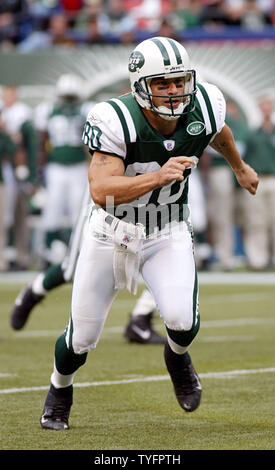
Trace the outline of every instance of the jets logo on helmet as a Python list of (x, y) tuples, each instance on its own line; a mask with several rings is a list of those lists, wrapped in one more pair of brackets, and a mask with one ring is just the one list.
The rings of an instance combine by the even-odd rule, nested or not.
[[(132, 92), (139, 105), (146, 109), (150, 109), (162, 116), (165, 119), (177, 119), (182, 115), (194, 109), (194, 105), (196, 89), (196, 77), (195, 70), (190, 70), (190, 64), (189, 57), (184, 47), (178, 42), (172, 39), (164, 37), (156, 37), (145, 40), (138, 45), (130, 55), (128, 68), (130, 75), (130, 80)], [(150, 86), (151, 80), (157, 77), (163, 77), (164, 79), (179, 78), (184, 78), (184, 94), (176, 96), (183, 100), (177, 107), (173, 106), (172, 98), (176, 95), (162, 95), (169, 100), (171, 108), (163, 106), (155, 107), (153, 101), (154, 96), (160, 95), (153, 95)]]
[(129, 59), (129, 70), (130, 72), (134, 72), (136, 71), (143, 66), (145, 61), (144, 57), (142, 53), (138, 51), (133, 51)]

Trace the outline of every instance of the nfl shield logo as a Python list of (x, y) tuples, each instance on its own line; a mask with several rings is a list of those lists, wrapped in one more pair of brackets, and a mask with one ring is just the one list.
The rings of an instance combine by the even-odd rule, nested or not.
[(130, 238), (132, 238), (130, 236), (126, 234), (126, 236), (125, 234), (122, 241), (126, 244), (130, 242)]
[(120, 246), (124, 248), (126, 251), (128, 248), (128, 243), (129, 243), (132, 241), (132, 237), (130, 235), (126, 234), (123, 236), (122, 243), (121, 241)]
[(173, 140), (166, 140), (164, 141), (163, 142), (163, 143), (165, 147), (168, 151), (172, 151), (175, 145), (175, 141)]

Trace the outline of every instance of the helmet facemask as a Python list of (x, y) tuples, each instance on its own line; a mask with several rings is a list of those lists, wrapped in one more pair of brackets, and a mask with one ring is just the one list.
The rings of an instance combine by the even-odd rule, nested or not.
[[(180, 72), (171, 72), (165, 75), (162, 73), (143, 77), (134, 84), (136, 99), (143, 108), (150, 109), (160, 115), (163, 119), (170, 120), (174, 120), (179, 119), (179, 117), (193, 110), (195, 105), (196, 83), (196, 79), (195, 70), (188, 70)], [(164, 79), (179, 78), (184, 78), (185, 84), (184, 94), (178, 95), (168, 95), (152, 94), (151, 85), (152, 78), (163, 77)], [(153, 98), (159, 98), (169, 100), (170, 107), (162, 106), (164, 105), (156, 107), (153, 102)], [(173, 100), (182, 98), (182, 102), (175, 107)]]

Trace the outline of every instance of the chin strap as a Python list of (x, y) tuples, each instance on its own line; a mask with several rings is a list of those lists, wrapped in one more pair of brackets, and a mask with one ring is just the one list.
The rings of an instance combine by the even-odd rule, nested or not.
[(165, 120), (172, 121), (170, 120), (175, 120), (179, 119), (180, 115), (181, 114), (175, 115), (167, 114), (172, 111), (168, 108), (164, 106), (159, 106), (159, 107), (155, 109), (158, 111), (159, 116)]

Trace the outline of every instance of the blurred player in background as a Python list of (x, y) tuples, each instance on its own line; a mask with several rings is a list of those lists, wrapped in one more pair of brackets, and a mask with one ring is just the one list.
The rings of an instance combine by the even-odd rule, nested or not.
[(35, 115), (35, 123), (40, 135), (41, 162), (45, 165), (45, 176), (46, 194), (42, 217), (42, 222), (45, 233), (46, 257), (46, 264), (53, 264), (56, 260), (56, 256), (64, 257), (71, 230), (77, 219), (80, 210), (83, 194), (83, 189), (87, 184), (88, 157), (81, 140), (82, 131), (85, 120), (86, 108), (82, 103), (83, 91), (83, 84), (79, 76), (71, 74), (64, 74), (58, 80), (56, 86), (56, 100), (52, 102), (43, 102), (37, 107)]
[(8, 254), (11, 268), (20, 270), (28, 268), (31, 262), (29, 252), (29, 229), (27, 223), (28, 204), (29, 196), (33, 195), (36, 189), (37, 165), (37, 134), (33, 122), (33, 116), (31, 108), (20, 100), (17, 88), (13, 86), (4, 86), (2, 92), (2, 121), (6, 131), (12, 139), (21, 152), (21, 164), (14, 169), (10, 163), (6, 163), (3, 167), (4, 180), (6, 184), (7, 198), (7, 202), (5, 209), (6, 224), (9, 232), (9, 252)]
[(2, 165), (9, 164), (11, 168), (15, 168), (16, 164), (20, 165), (22, 162), (22, 155), (20, 149), (16, 146), (14, 142), (9, 135), (5, 131), (5, 125), (2, 119), (0, 109), (0, 271), (8, 271), (9, 265), (6, 253), (7, 241), (7, 230), (5, 218), (5, 211), (8, 204), (7, 191), (7, 185), (4, 181), (2, 169)]

